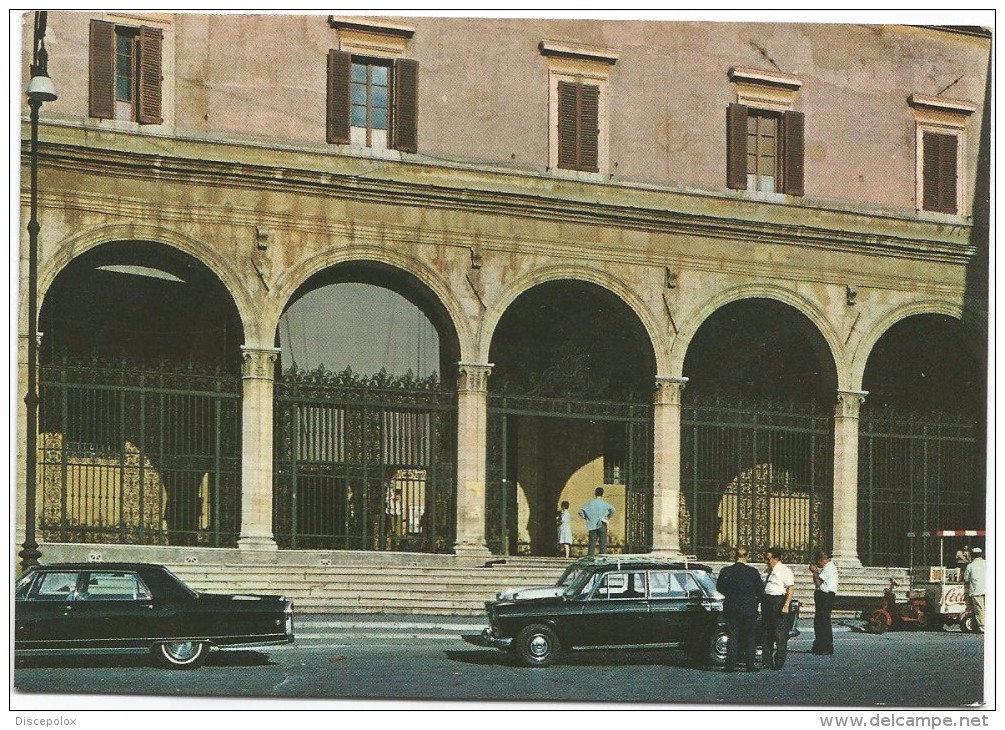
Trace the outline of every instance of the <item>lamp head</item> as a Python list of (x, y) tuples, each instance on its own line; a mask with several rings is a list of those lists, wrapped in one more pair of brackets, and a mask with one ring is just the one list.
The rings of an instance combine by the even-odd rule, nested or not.
[(49, 76), (45, 75), (35, 75), (30, 79), (26, 94), (30, 100), (40, 102), (46, 102), (55, 101), (58, 97), (55, 85)]

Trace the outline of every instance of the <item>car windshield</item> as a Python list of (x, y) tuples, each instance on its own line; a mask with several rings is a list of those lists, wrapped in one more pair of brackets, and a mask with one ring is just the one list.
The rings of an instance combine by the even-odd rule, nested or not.
[(20, 579), (16, 584), (15, 595), (15, 599), (22, 599), (26, 598), (28, 590), (35, 575), (35, 572), (29, 572)]
[(584, 571), (584, 567), (574, 563), (566, 569), (555, 584), (557, 586), (570, 586), (581, 576)]
[(574, 579), (562, 593), (567, 598), (573, 598), (589, 594), (603, 576), (603, 573), (592, 573), (586, 569), (581, 569)]

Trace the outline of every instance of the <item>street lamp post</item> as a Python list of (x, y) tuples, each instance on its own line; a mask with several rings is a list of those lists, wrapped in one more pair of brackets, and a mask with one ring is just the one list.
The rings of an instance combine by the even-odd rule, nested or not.
[(47, 53), (44, 46), (46, 12), (36, 12), (33, 60), (28, 88), (26, 93), (30, 110), (30, 215), (27, 227), (29, 240), (28, 285), (28, 350), (26, 408), (26, 533), (20, 554), (22, 570), (38, 564), (40, 554), (36, 537), (37, 457), (37, 425), (38, 407), (37, 366), (38, 362), (37, 317), (38, 237), (40, 227), (37, 217), (38, 167), (38, 128), (40, 107), (44, 102), (57, 100), (56, 88), (47, 72)]

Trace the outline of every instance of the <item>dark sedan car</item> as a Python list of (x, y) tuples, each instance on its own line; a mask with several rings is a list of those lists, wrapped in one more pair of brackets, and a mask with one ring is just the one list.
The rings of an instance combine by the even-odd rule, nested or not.
[(485, 643), (510, 652), (526, 666), (550, 666), (565, 650), (682, 647), (696, 663), (723, 664), (728, 637), (721, 614), (722, 602), (710, 567), (699, 563), (662, 561), (647, 557), (626, 557), (606, 556), (601, 559), (576, 561), (576, 576), (562, 590), (541, 593), (534, 589), (503, 592), (498, 600), (485, 603), (490, 626), (481, 634)]
[(725, 632), (721, 617), (721, 602), (715, 590), (715, 581), (708, 566), (693, 563), (656, 561), (651, 559), (608, 559), (586, 567), (559, 595), (536, 598), (491, 601), (486, 604), (490, 627), (482, 634), (489, 644), (509, 650), (527, 666), (549, 666), (566, 649), (649, 647), (683, 647), (693, 658), (714, 660), (718, 644), (725, 645)]
[(53, 653), (124, 653), (151, 652), (158, 663), (168, 668), (191, 669), (201, 665), (213, 647), (260, 646), (292, 643), (293, 639), (293, 603), (283, 597), (255, 595), (222, 595), (194, 592), (164, 566), (138, 563), (65, 563), (35, 567), (18, 581), (15, 592), (15, 656), (32, 656)]

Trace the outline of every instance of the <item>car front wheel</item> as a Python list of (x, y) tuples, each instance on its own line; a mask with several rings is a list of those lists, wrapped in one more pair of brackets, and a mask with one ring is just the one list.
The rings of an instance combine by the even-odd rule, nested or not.
[(178, 641), (176, 642), (166, 642), (154, 646), (152, 651), (157, 662), (164, 667), (174, 669), (195, 669), (203, 664), (209, 653), (209, 647), (205, 642), (191, 641)]
[(559, 641), (553, 630), (542, 624), (532, 624), (523, 628), (516, 637), (514, 644), (514, 650), (517, 657), (524, 665), (534, 667), (546, 667), (554, 663), (558, 657), (561, 649)]

